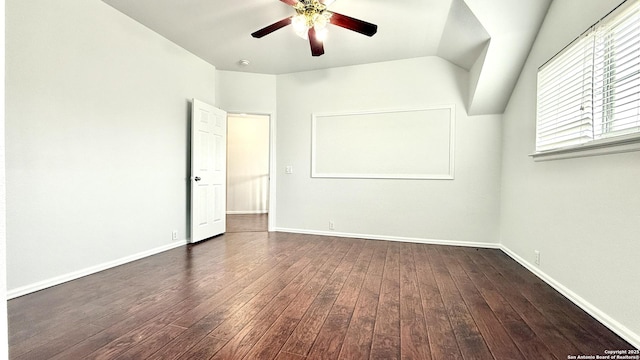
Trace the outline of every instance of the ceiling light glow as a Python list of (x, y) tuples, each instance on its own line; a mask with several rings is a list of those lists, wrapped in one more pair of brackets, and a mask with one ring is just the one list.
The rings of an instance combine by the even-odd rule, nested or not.
[(319, 30), (317, 26), (315, 27), (316, 31), (316, 37), (319, 41), (323, 42), (325, 41), (327, 37), (328, 31), (326, 27), (324, 27), (320, 29)]
[(295, 33), (300, 37), (304, 39), (308, 39), (308, 33), (307, 20), (305, 15), (303, 14), (299, 14), (292, 17), (292, 25)]
[(326, 27), (332, 14), (326, 10), (326, 5), (321, 3), (317, 0), (309, 0), (307, 1), (300, 1), (295, 5), (296, 13), (298, 14), (292, 17), (292, 25), (295, 33), (300, 37), (304, 39), (308, 39), (308, 30), (313, 27), (316, 31), (317, 36), (322, 42), (322, 38), (326, 38)]

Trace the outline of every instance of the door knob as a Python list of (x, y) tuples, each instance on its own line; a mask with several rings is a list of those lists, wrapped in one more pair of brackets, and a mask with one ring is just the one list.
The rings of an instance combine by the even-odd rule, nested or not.
[(193, 179), (196, 181), (200, 181), (201, 179), (201, 177), (197, 176)]

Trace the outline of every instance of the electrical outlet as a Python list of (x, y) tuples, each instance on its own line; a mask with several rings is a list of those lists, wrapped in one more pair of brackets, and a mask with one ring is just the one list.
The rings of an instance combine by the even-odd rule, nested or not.
[(178, 236), (178, 231), (176, 230), (175, 229), (172, 233), (172, 238), (173, 240), (177, 240)]
[(540, 265), (540, 252), (538, 250), (534, 250), (535, 257), (535, 261), (534, 259), (536, 265)]
[(288, 164), (285, 168), (285, 173), (288, 174), (293, 174), (293, 166), (289, 165)]
[(329, 228), (330, 230), (334, 230), (335, 228), (333, 220), (329, 220)]

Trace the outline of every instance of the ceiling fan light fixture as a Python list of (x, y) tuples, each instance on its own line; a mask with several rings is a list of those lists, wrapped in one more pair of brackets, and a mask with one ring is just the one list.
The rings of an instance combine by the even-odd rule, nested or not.
[(298, 14), (292, 17), (292, 26), (295, 33), (300, 37), (306, 40), (308, 37), (307, 33), (308, 33), (307, 19), (305, 15), (303, 14)]
[(377, 32), (377, 25), (341, 14), (334, 12), (327, 11), (327, 6), (334, 1), (330, 0), (313, 0), (279, 0), (291, 6), (295, 9), (296, 14), (283, 19), (267, 26), (252, 33), (251, 36), (255, 38), (261, 38), (290, 24), (297, 35), (309, 42), (312, 56), (320, 56), (324, 54), (323, 42), (327, 36), (327, 24), (329, 23), (371, 37)]
[(322, 11), (322, 12), (315, 15), (313, 19), (313, 26), (317, 29), (315, 30), (320, 30), (324, 29), (329, 22), (329, 18), (330, 19), (332, 14), (330, 12), (326, 11)]
[(308, 31), (313, 27), (319, 36), (326, 37), (326, 27), (332, 14), (326, 10), (326, 6), (317, 0), (298, 1), (294, 7), (297, 14), (291, 18), (291, 23), (296, 34), (303, 39), (308, 40)]

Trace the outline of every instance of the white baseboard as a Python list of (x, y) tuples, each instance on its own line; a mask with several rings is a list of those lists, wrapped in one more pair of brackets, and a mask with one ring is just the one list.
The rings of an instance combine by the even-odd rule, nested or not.
[(328, 236), (352, 238), (357, 238), (373, 240), (382, 240), (402, 242), (420, 243), (424, 244), (457, 246), (474, 247), (500, 249), (500, 244), (496, 243), (474, 242), (452, 240), (430, 239), (423, 238), (403, 237), (379, 235), (367, 234), (347, 233), (331, 231), (323, 231), (300, 229), (284, 228), (276, 227), (275, 231), (293, 233)]
[(268, 210), (250, 210), (248, 211), (226, 211), (226, 214), (229, 215), (239, 215), (258, 214), (267, 214), (268, 212)]
[(578, 295), (532, 264), (505, 246), (501, 244), (499, 248), (514, 260), (519, 263), (546, 283), (555, 289), (572, 302), (597, 320), (626, 341), (635, 347), (640, 349), (640, 335), (635, 333), (611, 317), (583, 298)]
[(62, 275), (17, 288), (6, 291), (8, 300), (41, 290), (89, 275), (111, 268), (150, 256), (188, 244), (186, 240), (181, 240), (152, 249), (135, 254), (87, 268)]

